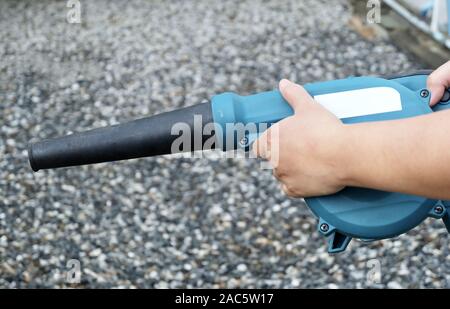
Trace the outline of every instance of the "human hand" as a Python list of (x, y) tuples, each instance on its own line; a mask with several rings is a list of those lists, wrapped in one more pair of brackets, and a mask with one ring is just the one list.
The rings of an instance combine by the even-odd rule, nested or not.
[(274, 125), (261, 136), (259, 140), (254, 143), (253, 150), (256, 155), (269, 161), (274, 168), (274, 175), (282, 184), (283, 192), (292, 197), (305, 197), (329, 195), (342, 190), (346, 185), (348, 152), (350, 147), (346, 140), (346, 130), (344, 125), (336, 116), (314, 101), (304, 88), (287, 80), (282, 80), (279, 86), (281, 93), (294, 110), (295, 114)]
[(432, 95), (430, 103), (432, 107), (439, 102), (443, 96), (446, 89), (450, 87), (450, 61), (449, 61), (434, 71), (429, 77), (427, 81), (427, 86), (430, 91)]

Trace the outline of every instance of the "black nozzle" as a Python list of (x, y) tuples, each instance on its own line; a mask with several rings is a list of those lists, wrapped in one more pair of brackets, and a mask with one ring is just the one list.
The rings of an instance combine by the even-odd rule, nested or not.
[[(203, 135), (203, 129), (206, 124), (213, 122), (210, 102), (197, 105), (118, 125), (96, 129), (82, 133), (78, 133), (58, 138), (41, 141), (30, 145), (28, 150), (30, 165), (34, 171), (45, 169), (73, 166), (130, 159), (143, 157), (163, 155), (174, 153), (172, 146), (174, 141), (180, 137), (179, 132), (172, 134), (173, 126), (178, 123), (191, 130), (190, 135), (190, 147), (186, 147), (176, 152), (201, 150), (204, 142), (213, 136), (213, 132), (208, 136)], [(201, 142), (194, 141), (194, 138), (201, 136)]]

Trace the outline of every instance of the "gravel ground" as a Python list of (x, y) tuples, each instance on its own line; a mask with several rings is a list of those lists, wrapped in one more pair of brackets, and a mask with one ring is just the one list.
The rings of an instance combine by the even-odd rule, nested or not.
[[(346, 0), (164, 1), (82, 1), (82, 25), (66, 23), (66, 1), (0, 1), (0, 287), (146, 287), (150, 288), (209, 287), (241, 288), (346, 287), (450, 287), (450, 263), (448, 238), (442, 223), (431, 220), (398, 239), (367, 244), (353, 242), (346, 253), (332, 257), (326, 253), (325, 240), (316, 233), (316, 221), (301, 201), (286, 199), (270, 172), (261, 172), (256, 161), (176, 158), (150, 158), (118, 163), (32, 173), (27, 161), (26, 146), (29, 141), (97, 127), (197, 103), (218, 92), (229, 90), (245, 94), (274, 88), (280, 78), (287, 77), (301, 83), (341, 78), (351, 75), (385, 74), (420, 68), (421, 64), (395, 48), (390, 41), (367, 42), (347, 26), (352, 10)], [(72, 259), (80, 260), (82, 270), (81, 281), (77, 286), (66, 282), (67, 262)], [(374, 285), (366, 281), (371, 258), (381, 262), (381, 283)]]

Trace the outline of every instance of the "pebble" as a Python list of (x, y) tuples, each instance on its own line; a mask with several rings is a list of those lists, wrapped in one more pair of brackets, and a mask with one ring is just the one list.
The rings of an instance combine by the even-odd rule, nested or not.
[(240, 264), (237, 266), (237, 270), (242, 273), (247, 271), (247, 266), (244, 264)]
[(393, 282), (389, 282), (387, 285), (388, 288), (391, 289), (402, 289), (402, 288), (401, 284), (395, 281), (391, 281)]

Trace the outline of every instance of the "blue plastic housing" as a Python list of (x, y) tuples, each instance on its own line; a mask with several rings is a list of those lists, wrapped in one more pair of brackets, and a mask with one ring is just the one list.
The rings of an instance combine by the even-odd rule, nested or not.
[[(423, 197), (358, 188), (347, 188), (337, 194), (329, 196), (306, 199), (307, 205), (319, 219), (318, 231), (325, 236), (329, 236), (329, 253), (343, 252), (352, 238), (356, 238), (369, 241), (394, 237), (404, 233), (415, 227), (428, 217), (443, 218), (446, 225), (450, 231), (448, 208), (450, 203), (429, 199)], [(412, 117), (434, 112), (429, 106), (430, 93), (426, 88), (427, 72), (401, 76), (390, 79), (371, 77), (354, 77), (341, 80), (323, 82), (305, 85), (305, 89), (313, 96), (376, 87), (389, 87), (395, 89), (401, 96), (402, 111), (397, 111), (343, 119), (343, 123), (356, 123), (397, 119)], [(226, 124), (256, 124), (267, 123), (272, 124), (292, 115), (294, 111), (284, 99), (278, 90), (248, 96), (241, 96), (231, 93), (225, 93), (212, 98), (212, 110), (217, 129), (223, 132), (222, 149), (227, 150), (239, 147), (248, 147), (262, 132), (248, 135), (244, 144), (226, 145), (227, 134), (232, 134)], [(433, 109), (437, 111), (447, 109), (450, 105), (446, 102), (442, 102)]]

